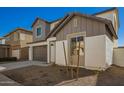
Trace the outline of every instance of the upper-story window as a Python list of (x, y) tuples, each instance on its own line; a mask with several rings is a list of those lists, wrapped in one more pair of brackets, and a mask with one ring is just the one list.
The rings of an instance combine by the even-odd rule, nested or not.
[(42, 35), (42, 31), (41, 27), (38, 27), (37, 30), (37, 36), (41, 36)]
[(9, 41), (10, 39), (10, 37), (6, 37), (6, 41)]
[(49, 31), (50, 30), (50, 26), (48, 25), (46, 25), (46, 31)]

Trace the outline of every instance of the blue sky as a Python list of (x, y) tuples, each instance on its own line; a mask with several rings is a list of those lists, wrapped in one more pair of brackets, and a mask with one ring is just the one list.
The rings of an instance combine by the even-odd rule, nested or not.
[[(26, 7), (28, 8), (20, 7), (22, 8), (18, 7), (1, 7), (0, 10), (0, 37), (1, 37), (10, 32), (17, 27), (21, 27), (26, 29), (31, 30), (31, 26), (36, 17), (40, 17), (48, 21), (52, 21), (62, 17), (69, 12), (80, 12), (86, 14), (92, 14), (103, 11), (107, 9), (110, 9), (110, 7), (94, 8), (96, 7), (91, 8), (93, 7), (88, 8), (90, 7), (66, 7), (60, 8), (56, 7), (50, 8), (52, 7)], [(118, 8), (119, 12), (119, 16), (120, 26), (118, 35), (119, 39), (119, 46), (123, 46), (124, 44), (124, 8), (120, 7)]]

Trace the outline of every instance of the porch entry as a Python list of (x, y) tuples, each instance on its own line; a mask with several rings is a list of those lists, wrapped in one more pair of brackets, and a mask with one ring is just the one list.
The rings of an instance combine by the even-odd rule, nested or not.
[(69, 50), (68, 48), (69, 52), (69, 65), (76, 66), (77, 66), (78, 60), (78, 53), (79, 55), (79, 66), (84, 66), (85, 61), (84, 60), (85, 56), (84, 49), (84, 37), (79, 35), (80, 36), (76, 35), (78, 36), (73, 35), (75, 36), (71, 36), (69, 39)]
[(50, 62), (54, 63), (55, 61), (55, 41), (51, 41), (53, 42), (50, 42)]

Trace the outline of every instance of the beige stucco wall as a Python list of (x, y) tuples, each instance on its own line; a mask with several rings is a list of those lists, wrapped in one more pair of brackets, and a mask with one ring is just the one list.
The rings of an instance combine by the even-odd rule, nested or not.
[(118, 46), (118, 40), (114, 39), (114, 48), (117, 48)]
[(101, 36), (86, 37), (85, 40), (85, 68), (92, 69), (98, 69), (103, 70), (107, 68), (111, 65), (113, 64), (113, 42), (105, 35), (99, 35)]
[(50, 24), (50, 30), (54, 30), (52, 29), (62, 20), (57, 20), (59, 21), (56, 21)]
[[(67, 53), (67, 40), (62, 40), (64, 41), (57, 41), (56, 44), (56, 64), (61, 65), (65, 65), (65, 59), (63, 46), (63, 42), (64, 42), (66, 51), (66, 57), (68, 58)], [(67, 59), (67, 60), (68, 60), (68, 59)]]
[(124, 67), (124, 48), (114, 48), (114, 53), (113, 62), (114, 64), (119, 66)]
[(20, 34), (20, 41), (21, 49), (23, 47), (27, 47), (27, 43), (34, 41), (33, 40), (33, 36), (29, 34), (21, 33)]
[(85, 68), (92, 69), (100, 69), (105, 68), (105, 35), (101, 35), (99, 36), (85, 37)]
[(112, 41), (106, 36), (105, 35), (106, 45), (105, 43), (106, 47), (105, 46), (106, 50), (105, 53), (106, 51), (106, 66), (108, 67), (113, 64), (113, 45), (114, 45)]

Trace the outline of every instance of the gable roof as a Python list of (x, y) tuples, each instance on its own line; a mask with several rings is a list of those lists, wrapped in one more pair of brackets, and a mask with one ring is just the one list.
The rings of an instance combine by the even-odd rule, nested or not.
[(45, 22), (49, 24), (51, 24), (58, 21), (62, 19), (62, 18), (57, 19), (50, 22), (38, 17), (37, 17), (33, 23), (32, 23), (31, 27), (33, 27), (38, 20), (44, 21)]
[(22, 30), (28, 33), (32, 34), (32, 31), (27, 30), (22, 28), (16, 28), (16, 29), (4, 36), (2, 37), (6, 37), (15, 32), (19, 30)]
[(64, 18), (61, 18), (54, 20), (48, 23), (50, 23), (51, 24), (58, 21), (62, 20)]
[(119, 28), (120, 25), (118, 13), (118, 8), (116, 7), (112, 7), (114, 8), (111, 8), (107, 10), (100, 12), (92, 14), (93, 15), (95, 16), (98, 15), (102, 14), (113, 11), (116, 11), (117, 20), (118, 26)]
[(0, 37), (0, 40), (5, 39), (4, 37)]
[(46, 39), (51, 36), (55, 36), (56, 34), (57, 33), (58, 33), (63, 26), (67, 24), (65, 23), (67, 23), (73, 18), (71, 17), (78, 16), (84, 17), (88, 18), (99, 21), (107, 25), (110, 30), (110, 31), (115, 38), (119, 38), (118, 37), (115, 32), (114, 28), (111, 21), (106, 19), (94, 16), (82, 14), (80, 13), (69, 13), (71, 14), (67, 14), (59, 23), (60, 24), (57, 24), (55, 28), (51, 31), (49, 32), (46, 38)]
[(118, 9), (115, 7), (112, 8), (108, 9), (97, 13), (91, 14), (93, 15), (97, 15), (108, 12), (113, 11)]
[(33, 27), (38, 20), (45, 21), (43, 22), (49, 23), (49, 22), (41, 18), (37, 17), (33, 23), (32, 23), (31, 27)]

